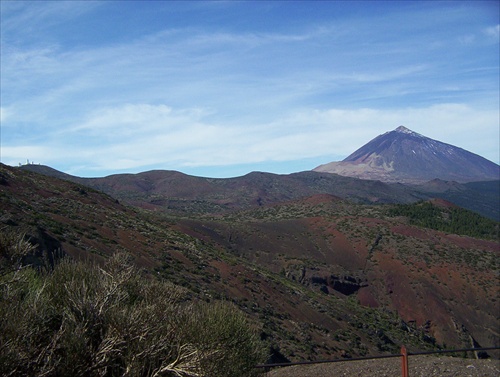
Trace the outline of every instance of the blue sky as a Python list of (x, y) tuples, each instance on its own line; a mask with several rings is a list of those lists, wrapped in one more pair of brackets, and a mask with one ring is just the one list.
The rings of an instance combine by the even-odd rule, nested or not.
[(1, 18), (1, 141), (0, 162), (14, 166), (31, 160), (71, 174), (88, 177), (156, 169), (176, 170), (193, 175), (213, 177), (239, 176), (257, 170), (283, 174), (312, 169), (318, 165), (342, 159), (378, 135), (403, 125), (423, 135), (464, 148), (499, 164), (499, 109), (500, 97), (499, 56), (500, 13), (498, 1), (401, 1), (330, 1), (255, 1), (251, 2), (91, 1), (0, 1)]

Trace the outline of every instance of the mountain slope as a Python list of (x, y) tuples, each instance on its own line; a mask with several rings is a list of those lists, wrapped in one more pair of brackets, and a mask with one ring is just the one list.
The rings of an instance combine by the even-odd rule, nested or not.
[(233, 302), (251, 318), (264, 340), (269, 343), (275, 360), (286, 358), (291, 360), (320, 359), (397, 352), (399, 345), (405, 344), (412, 350), (434, 349), (445, 340), (448, 346), (468, 346), (472, 336), (481, 346), (498, 345), (496, 295), (498, 242), (454, 235), (409, 225), (404, 217), (386, 217), (386, 207), (354, 204), (335, 196), (323, 194), (270, 206), (264, 205), (222, 215), (186, 216), (179, 219), (124, 206), (108, 195), (75, 183), (0, 165), (0, 186), (1, 230), (11, 229), (24, 232), (39, 246), (39, 251), (65, 253), (77, 258), (106, 259), (116, 251), (128, 251), (146, 274), (153, 274), (183, 286), (195, 297), (204, 300), (224, 299)]
[(500, 181), (469, 183), (464, 184), (439, 180), (413, 185), (375, 181), (346, 177), (336, 174), (308, 171), (284, 175), (259, 172), (253, 172), (241, 177), (221, 179), (190, 176), (176, 171), (158, 170), (144, 172), (136, 174), (118, 174), (100, 178), (82, 178), (69, 175), (43, 165), (23, 165), (18, 169), (31, 171), (81, 184), (104, 192), (124, 203), (146, 209), (177, 215), (187, 215), (230, 211), (283, 202), (319, 194), (331, 194), (358, 203), (408, 203), (437, 197), (442, 198), (496, 220), (500, 220), (499, 189)]
[(444, 181), (437, 179), (413, 186), (427, 196), (444, 199), (464, 208), (471, 210), (496, 221), (500, 221), (500, 181), (484, 181), (472, 182), (461, 184), (456, 182)]
[(253, 172), (240, 177), (230, 178), (206, 178), (187, 175), (176, 171), (160, 170), (149, 171), (136, 174), (118, 174), (100, 178), (83, 178), (71, 176), (42, 165), (24, 165), (20, 169), (27, 170), (68, 180), (91, 187), (104, 192), (123, 202), (144, 208), (165, 211), (172, 213), (196, 213), (219, 212), (281, 202), (321, 193), (336, 195), (360, 203), (407, 203), (427, 198), (417, 190), (408, 187), (358, 179), (336, 175), (308, 171), (284, 175), (260, 172)]
[[(335, 197), (323, 195), (277, 205), (258, 208), (211, 219), (180, 221), (181, 226), (212, 239), (237, 253), (242, 257), (313, 289), (341, 297), (350, 297), (367, 306), (387, 309), (399, 314), (405, 323), (411, 323), (418, 328), (428, 328), (428, 335), (450, 345), (465, 344), (472, 337), (481, 344), (497, 343), (497, 316), (498, 304), (495, 299), (498, 280), (496, 276), (498, 265), (498, 240), (481, 240), (412, 225), (411, 218), (391, 215), (393, 206), (354, 205)], [(454, 215), (455, 208), (451, 204), (442, 201), (427, 203), (423, 208), (434, 208), (435, 220), (441, 221)], [(498, 222), (490, 228), (492, 233), (498, 235)]]
[(333, 162), (316, 167), (313, 171), (333, 173), (365, 179), (374, 179), (389, 182), (414, 183), (428, 181), (437, 178), (450, 181), (465, 182), (495, 180), (500, 179), (500, 166), (477, 155), (460, 148), (434, 140), (401, 126), (396, 129), (378, 136), (357, 150), (341, 162)]

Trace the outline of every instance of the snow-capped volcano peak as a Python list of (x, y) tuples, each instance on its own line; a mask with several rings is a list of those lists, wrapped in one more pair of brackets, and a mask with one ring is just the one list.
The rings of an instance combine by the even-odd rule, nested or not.
[(398, 127), (393, 131), (398, 133), (407, 134), (409, 135), (422, 137), (424, 136), (420, 134), (411, 130), (406, 127), (401, 125), (401, 126)]
[(403, 126), (399, 126), (394, 131), (390, 131), (378, 136), (354, 152), (341, 162), (333, 162), (319, 166), (313, 170), (320, 172), (326, 172), (366, 179), (374, 179), (389, 182), (418, 182), (431, 180), (437, 178), (444, 180), (463, 182), (487, 180), (498, 180), (500, 176), (500, 167), (496, 164), (466, 150), (421, 135)]
[(397, 132), (408, 133), (412, 133), (414, 132), (409, 129), (401, 125), (401, 126), (398, 127), (394, 130)]

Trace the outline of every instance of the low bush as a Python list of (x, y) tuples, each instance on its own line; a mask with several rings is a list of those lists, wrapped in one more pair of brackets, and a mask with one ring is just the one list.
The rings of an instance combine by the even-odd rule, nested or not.
[[(187, 291), (170, 283), (141, 276), (125, 254), (117, 254), (103, 266), (63, 259), (50, 271), (40, 272), (28, 267), (21, 268), (9, 255), (17, 255), (12, 249), (14, 242), (7, 248), (2, 248), (3, 274), (0, 278), (0, 375), (21, 376), (202, 376), (248, 376), (253, 374), (253, 366), (262, 361), (263, 347), (241, 311), (226, 302), (203, 303), (191, 300)], [(30, 249), (22, 243), (16, 243), (26, 248), (17, 251), (24, 252)]]

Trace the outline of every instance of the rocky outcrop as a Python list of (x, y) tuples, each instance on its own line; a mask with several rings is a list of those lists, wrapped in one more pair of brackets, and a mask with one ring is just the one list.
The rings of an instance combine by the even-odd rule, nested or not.
[(307, 267), (303, 265), (290, 265), (287, 269), (283, 271), (284, 275), (289, 279), (300, 283), (307, 286), (317, 286), (322, 292), (327, 293), (337, 292), (347, 296), (357, 293), (358, 290), (369, 285), (366, 281), (360, 278), (349, 275), (337, 275), (325, 273), (325, 270), (321, 271), (319, 268)]
[(321, 285), (322, 292), (328, 293), (332, 290), (340, 293), (347, 296), (354, 294), (361, 288), (367, 286), (368, 284), (360, 279), (352, 276), (339, 276), (332, 275), (325, 277), (321, 277), (313, 276), (310, 280), (312, 285)]

